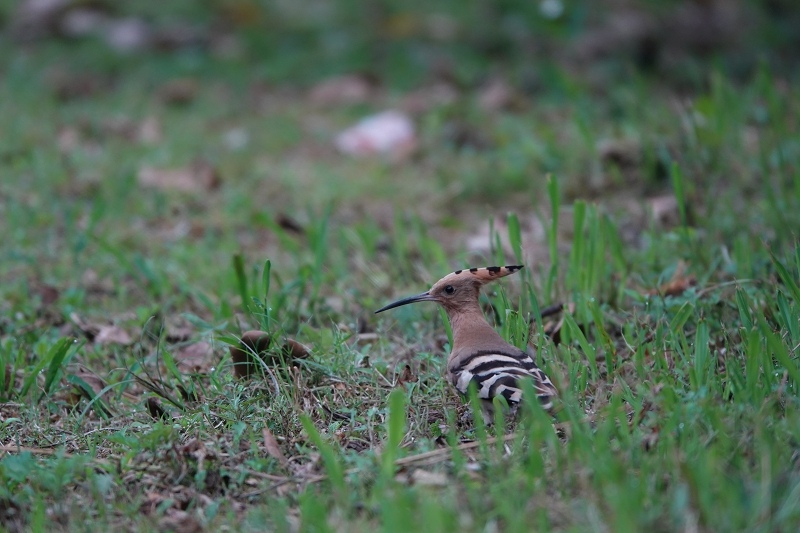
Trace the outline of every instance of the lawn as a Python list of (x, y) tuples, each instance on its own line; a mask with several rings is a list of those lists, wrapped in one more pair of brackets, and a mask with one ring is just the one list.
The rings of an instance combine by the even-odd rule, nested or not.
[[(486, 531), (795, 531), (800, 529), (800, 87), (786, 29), (797, 9), (767, 14), (748, 1), (736, 4), (758, 22), (740, 41), (697, 45), (660, 36), (620, 51), (601, 29), (623, 10), (601, 16), (582, 2), (531, 3), (563, 6), (564, 14), (509, 3), (499, 14), (442, 2), (439, 14), (382, 1), (363, 13), (346, 1), (300, 14), (283, 5), (286, 28), (264, 14), (258, 2), (233, 1), (161, 12), (157, 3), (106, 9), (143, 17), (157, 28), (188, 19), (211, 33), (200, 39), (119, 52), (96, 37), (40, 36), (24, 43), (7, 30), (0, 40), (0, 530), (15, 531)], [(401, 297), (419, 293), (454, 269), (524, 263), (524, 270), (489, 286), (480, 301), (489, 320), (512, 345), (534, 347), (540, 365), (560, 390), (555, 420), (531, 401), (516, 418), (486, 427), (444, 379), (451, 341), (446, 317), (432, 304), (415, 304), (377, 315), (373, 311)], [(391, 108), (403, 111), (415, 125), (412, 149), (358, 158), (335, 149), (336, 135), (362, 118)], [(256, 329), (270, 335), (259, 356), (242, 347), (242, 334)], [(470, 33), (485, 15), (499, 27)], [(13, 29), (14, 11), (4, 6), (0, 20)], [(641, 13), (672, 16), (653, 3)], [(511, 14), (531, 23), (532, 38)], [(603, 47), (585, 37), (599, 30)]]

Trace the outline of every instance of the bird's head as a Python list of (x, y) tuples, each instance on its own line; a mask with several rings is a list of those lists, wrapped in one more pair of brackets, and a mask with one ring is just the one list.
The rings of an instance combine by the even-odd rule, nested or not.
[(427, 292), (393, 302), (376, 311), (376, 314), (384, 311), (415, 302), (432, 301), (439, 303), (448, 311), (462, 309), (477, 302), (481, 286), (491, 281), (514, 273), (522, 269), (524, 265), (502, 266), (464, 269), (456, 271), (444, 277), (435, 283)]

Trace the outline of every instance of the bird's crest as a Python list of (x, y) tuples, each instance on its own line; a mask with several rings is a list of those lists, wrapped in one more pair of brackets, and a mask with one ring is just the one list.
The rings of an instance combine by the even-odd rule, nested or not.
[(470, 279), (475, 280), (483, 284), (517, 272), (522, 269), (525, 265), (511, 265), (507, 266), (494, 266), (477, 268), (477, 267), (466, 269), (458, 270), (446, 276), (434, 285), (444, 282), (452, 282), (458, 280), (465, 280)]

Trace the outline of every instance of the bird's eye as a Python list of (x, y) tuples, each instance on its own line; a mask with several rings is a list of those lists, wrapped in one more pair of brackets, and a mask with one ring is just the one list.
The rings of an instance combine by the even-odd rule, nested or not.
[(455, 289), (452, 285), (448, 285), (444, 288), (444, 292), (449, 295), (450, 295), (454, 294), (455, 290)]

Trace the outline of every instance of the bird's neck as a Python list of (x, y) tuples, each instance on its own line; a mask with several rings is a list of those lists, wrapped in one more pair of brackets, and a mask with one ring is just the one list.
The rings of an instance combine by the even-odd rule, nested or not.
[(473, 350), (489, 349), (507, 344), (504, 340), (491, 326), (486, 320), (477, 302), (474, 306), (464, 307), (457, 310), (447, 310), (453, 335), (453, 341), (452, 354), (457, 354), (466, 348)]

